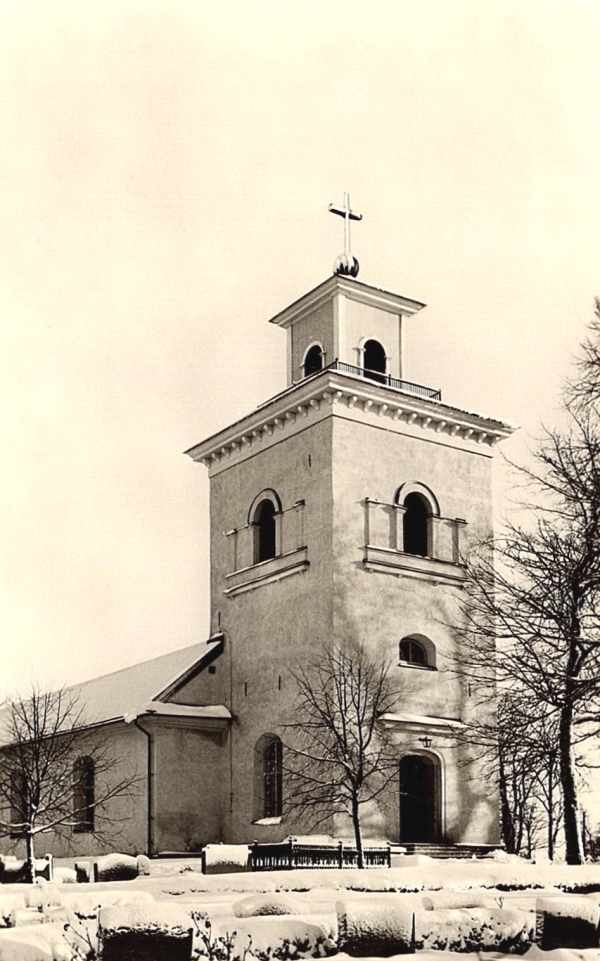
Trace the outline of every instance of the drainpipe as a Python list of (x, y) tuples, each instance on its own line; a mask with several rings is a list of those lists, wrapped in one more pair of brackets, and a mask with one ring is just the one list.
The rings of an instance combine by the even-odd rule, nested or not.
[(136, 717), (133, 722), (136, 728), (146, 736), (147, 740), (147, 849), (148, 857), (153, 857), (153, 821), (154, 817), (153, 778), (153, 747), (152, 734), (148, 730), (141, 726)]

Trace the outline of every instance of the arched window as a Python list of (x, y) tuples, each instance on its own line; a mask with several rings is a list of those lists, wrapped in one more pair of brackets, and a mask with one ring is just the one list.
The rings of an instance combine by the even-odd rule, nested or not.
[(282, 788), (283, 784), (282, 771), (283, 752), (281, 739), (274, 734), (266, 734), (261, 737), (257, 743), (255, 751), (255, 821), (265, 818), (282, 817)]
[(255, 564), (276, 556), (276, 538), (275, 507), (270, 500), (265, 500), (260, 505), (256, 515), (255, 528)]
[(307, 377), (323, 369), (323, 352), (320, 344), (315, 344), (310, 347), (305, 356), (303, 367), (304, 369), (304, 376)]
[(75, 828), (76, 832), (94, 831), (95, 774), (94, 763), (91, 757), (80, 757), (73, 764), (73, 811), (78, 823)]
[(373, 339), (369, 339), (364, 343), (363, 364), (365, 375), (371, 379), (384, 383), (385, 379), (387, 360), (385, 350), (381, 343)]
[(404, 664), (435, 669), (436, 665), (436, 654), (434, 644), (427, 638), (423, 635), (412, 635), (402, 639), (399, 644), (399, 654), (400, 662)]
[(422, 644), (417, 640), (410, 638), (405, 638), (400, 643), (400, 659), (408, 663), (425, 666), (427, 665), (427, 657), (426, 652)]
[(408, 493), (404, 501), (405, 512), (403, 518), (403, 542), (404, 552), (415, 555), (428, 556), (429, 552), (428, 545), (428, 522), (430, 514), (429, 506), (425, 499), (418, 493)]
[(437, 499), (431, 490), (419, 482), (406, 482), (397, 490), (394, 501), (399, 507), (404, 508), (402, 520), (402, 534), (398, 538), (398, 549), (405, 553), (424, 557), (433, 556), (434, 531), (432, 518), (440, 518), (440, 509)]
[(256, 564), (275, 557), (280, 553), (279, 542), (279, 527), (281, 511), (281, 502), (275, 491), (268, 489), (261, 492), (255, 499), (250, 508), (248, 516), (248, 523), (253, 532), (253, 563)]

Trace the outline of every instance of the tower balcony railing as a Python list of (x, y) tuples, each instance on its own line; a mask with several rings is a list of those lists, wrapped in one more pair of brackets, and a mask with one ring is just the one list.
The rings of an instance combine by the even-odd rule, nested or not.
[(328, 370), (335, 370), (355, 376), (415, 395), (430, 400), (441, 401), (441, 391), (401, 379), (393, 377), (389, 374), (367, 369), (335, 359), (335, 360), (321, 369)]

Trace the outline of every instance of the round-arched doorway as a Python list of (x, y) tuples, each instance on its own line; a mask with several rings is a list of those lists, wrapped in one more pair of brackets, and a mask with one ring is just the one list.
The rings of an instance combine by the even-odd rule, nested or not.
[(400, 842), (433, 843), (440, 840), (441, 812), (441, 776), (440, 763), (436, 755), (424, 754), (407, 754), (402, 757), (399, 764), (400, 790)]

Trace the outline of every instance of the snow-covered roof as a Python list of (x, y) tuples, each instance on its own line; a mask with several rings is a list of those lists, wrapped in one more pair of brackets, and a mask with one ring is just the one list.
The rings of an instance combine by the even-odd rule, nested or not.
[[(187, 647), (72, 686), (67, 689), (68, 695), (74, 698), (83, 710), (86, 724), (93, 725), (124, 719), (130, 722), (135, 718), (151, 711), (163, 715), (187, 717), (230, 717), (229, 711), (223, 705), (191, 706), (166, 703), (158, 699), (168, 695), (197, 670), (208, 660), (212, 660), (222, 643), (222, 636)], [(0, 743), (7, 743), (2, 717), (5, 710), (0, 712)]]
[(191, 717), (208, 719), (212, 718), (229, 720), (232, 716), (228, 708), (223, 705), (186, 705), (153, 700), (144, 705), (140, 713), (149, 714), (155, 714), (161, 716)]

